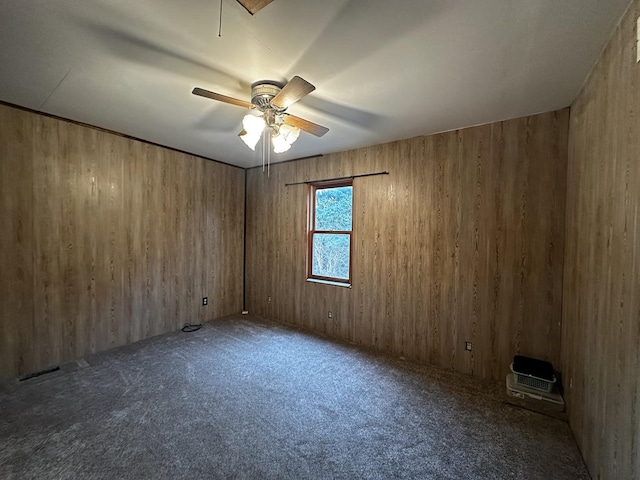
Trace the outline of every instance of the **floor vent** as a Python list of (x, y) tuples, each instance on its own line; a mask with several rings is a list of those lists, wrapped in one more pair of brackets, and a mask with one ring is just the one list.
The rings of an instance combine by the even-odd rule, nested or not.
[(52, 373), (60, 370), (60, 369), (59, 365), (55, 367), (49, 368), (41, 371), (29, 374), (26, 375), (19, 379), (21, 382)]

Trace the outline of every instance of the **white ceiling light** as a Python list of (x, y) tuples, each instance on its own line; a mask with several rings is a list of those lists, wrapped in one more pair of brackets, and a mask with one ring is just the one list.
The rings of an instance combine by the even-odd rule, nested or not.
[(283, 119), (283, 115), (273, 109), (266, 109), (263, 113), (254, 109), (250, 109), (249, 113), (243, 117), (243, 129), (238, 136), (250, 149), (255, 151), (255, 148), (261, 137), (263, 140), (262, 152), (263, 160), (263, 168), (266, 160), (269, 166), (271, 146), (269, 144), (269, 137), (271, 137), (271, 143), (274, 153), (283, 153), (289, 150), (300, 134), (300, 128), (284, 123)]
[(254, 135), (260, 135), (264, 129), (266, 125), (264, 118), (260, 116), (249, 113), (243, 119), (243, 126), (247, 133)]
[(279, 135), (284, 137), (285, 141), (290, 145), (294, 143), (297, 139), (300, 134), (300, 128), (286, 124), (282, 124), (279, 128)]
[(288, 151), (293, 143), (296, 141), (300, 133), (300, 129), (296, 127), (285, 124), (280, 124), (277, 128), (273, 130), (272, 142), (274, 153), (282, 153)]
[(274, 134), (272, 138), (272, 142), (273, 148), (274, 153), (282, 153), (287, 151), (291, 148), (291, 144), (287, 142), (283, 135), (279, 134)]
[(266, 124), (263, 118), (249, 113), (243, 119), (243, 131), (238, 135), (241, 139), (250, 149), (255, 151), (255, 147), (261, 136), (265, 128)]
[(260, 138), (260, 134), (256, 135), (252, 135), (250, 134), (245, 130), (244, 130), (238, 135), (243, 142), (252, 150), (255, 151), (255, 147)]

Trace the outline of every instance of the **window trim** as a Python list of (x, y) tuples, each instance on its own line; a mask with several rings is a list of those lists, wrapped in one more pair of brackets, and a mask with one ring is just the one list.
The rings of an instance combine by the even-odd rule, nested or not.
[[(307, 281), (339, 286), (351, 287), (352, 280), (353, 240), (353, 195), (352, 197), (351, 230), (330, 231), (328, 230), (315, 230), (316, 198), (316, 191), (320, 189), (336, 188), (341, 187), (351, 187), (353, 192), (353, 178), (346, 179), (314, 182), (308, 184), (307, 205)], [(349, 234), (349, 264), (348, 266), (349, 278), (347, 279), (314, 275), (312, 270), (313, 264), (313, 234)]]

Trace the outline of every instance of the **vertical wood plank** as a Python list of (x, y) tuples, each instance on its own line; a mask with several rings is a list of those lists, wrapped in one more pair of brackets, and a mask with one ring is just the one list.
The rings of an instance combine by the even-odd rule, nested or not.
[(33, 294), (34, 290), (33, 275), (33, 186), (32, 137), (30, 133), (34, 119), (24, 112), (13, 113), (7, 109), (0, 109), (0, 160), (2, 164), (2, 173), (0, 177), (0, 265), (2, 265), (0, 276), (0, 364), (0, 376), (9, 372), (15, 375), (21, 375), (30, 371), (37, 365), (35, 345), (32, 338), (35, 334), (33, 323)]
[(61, 181), (60, 165), (56, 160), (56, 152), (61, 150), (59, 130), (59, 125), (46, 122), (36, 122), (34, 130), (34, 149), (39, 148), (41, 155), (34, 158), (34, 179), (33, 183), (34, 199), (34, 226), (34, 269), (33, 273), (34, 293), (34, 329), (33, 342), (39, 346), (35, 350), (35, 365), (56, 365), (59, 360), (60, 337), (62, 333), (57, 324), (62, 305), (60, 282), (61, 276), (59, 250), (61, 246), (61, 191), (56, 187)]

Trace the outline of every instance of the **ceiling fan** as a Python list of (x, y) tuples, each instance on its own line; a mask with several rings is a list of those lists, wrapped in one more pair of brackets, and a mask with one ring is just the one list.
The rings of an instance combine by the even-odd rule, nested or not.
[(249, 109), (249, 113), (243, 119), (243, 129), (238, 136), (254, 151), (259, 138), (263, 138), (263, 155), (266, 148), (267, 136), (262, 133), (271, 130), (271, 140), (275, 154), (287, 151), (298, 136), (301, 130), (320, 137), (327, 133), (329, 129), (323, 126), (290, 114), (285, 111), (293, 104), (315, 90), (315, 86), (298, 76), (294, 76), (285, 86), (278, 82), (269, 80), (263, 80), (253, 83), (251, 87), (251, 102), (238, 99), (210, 91), (197, 87), (191, 92), (196, 95)]
[(274, 0), (237, 0), (239, 4), (243, 6), (249, 13), (253, 15), (266, 6)]

